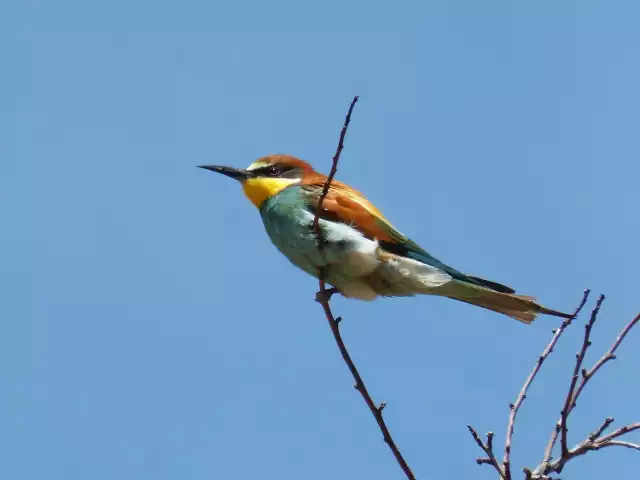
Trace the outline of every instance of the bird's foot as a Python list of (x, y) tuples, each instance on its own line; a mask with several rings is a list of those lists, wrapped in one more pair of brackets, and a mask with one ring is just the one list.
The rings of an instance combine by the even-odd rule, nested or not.
[(316, 301), (320, 303), (328, 303), (333, 295), (340, 292), (339, 291), (336, 287), (332, 287), (327, 289), (323, 291), (318, 291), (316, 294)]

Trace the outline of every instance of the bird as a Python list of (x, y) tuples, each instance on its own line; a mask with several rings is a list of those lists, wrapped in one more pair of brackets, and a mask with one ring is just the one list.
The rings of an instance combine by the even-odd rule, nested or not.
[[(272, 154), (259, 158), (245, 169), (221, 165), (202, 165), (198, 167), (227, 176), (240, 182), (245, 195), (258, 208), (266, 231), (272, 243), (294, 265), (316, 278), (322, 277), (331, 286), (330, 293), (338, 293), (347, 298), (371, 301), (379, 297), (402, 297), (418, 295), (432, 295), (450, 298), (500, 313), (529, 325), (540, 313), (570, 319), (572, 315), (549, 309), (536, 302), (534, 297), (516, 294), (515, 290), (499, 283), (463, 273), (437, 259), (393, 226), (389, 220), (359, 191), (337, 180), (332, 180), (318, 213), (319, 203), (327, 177), (317, 171), (307, 162), (288, 154)], [(317, 228), (313, 221), (318, 214)]]

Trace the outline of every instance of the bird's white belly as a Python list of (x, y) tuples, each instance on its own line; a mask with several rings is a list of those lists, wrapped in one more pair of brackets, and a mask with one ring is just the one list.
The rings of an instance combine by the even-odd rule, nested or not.
[(378, 256), (378, 243), (366, 238), (356, 229), (351, 226), (321, 219), (318, 224), (322, 232), (323, 248), (318, 248), (317, 236), (313, 224), (314, 215), (306, 210), (298, 209), (293, 217), (290, 210), (281, 214), (276, 207), (262, 215), (268, 235), (276, 247), (295, 265), (312, 275), (317, 277), (322, 268), (327, 282), (339, 289), (343, 295), (372, 301), (377, 295), (369, 285), (368, 278), (380, 264)]
[(322, 225), (324, 239), (326, 243), (326, 248), (330, 256), (329, 263), (333, 269), (341, 271), (345, 275), (351, 277), (360, 277), (370, 275), (380, 264), (377, 251), (378, 247), (378, 243), (365, 237), (356, 229), (347, 225), (330, 222), (326, 222)]

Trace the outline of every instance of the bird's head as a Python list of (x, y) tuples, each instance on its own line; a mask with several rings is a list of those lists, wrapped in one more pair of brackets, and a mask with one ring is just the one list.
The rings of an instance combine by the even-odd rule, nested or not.
[(315, 173), (313, 169), (308, 163), (289, 155), (276, 154), (263, 157), (255, 161), (245, 169), (239, 169), (227, 166), (215, 165), (204, 165), (199, 167), (220, 173), (241, 182), (246, 195), (256, 207), (260, 208), (263, 202), (287, 187), (293, 185), (301, 183), (304, 177)]

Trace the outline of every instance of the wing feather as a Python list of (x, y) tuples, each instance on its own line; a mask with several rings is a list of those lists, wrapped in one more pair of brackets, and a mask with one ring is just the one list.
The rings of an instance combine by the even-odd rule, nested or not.
[[(342, 222), (356, 228), (368, 238), (395, 243), (408, 240), (390, 224), (376, 207), (363, 197), (360, 193), (337, 181), (333, 181), (323, 202), (320, 217), (329, 220)], [(315, 214), (324, 183), (319, 184), (302, 184), (302, 190), (309, 195), (309, 207)]]
[[(330, 188), (323, 202), (320, 217), (326, 220), (342, 222), (355, 228), (367, 237), (378, 241), (381, 248), (391, 253), (415, 260), (442, 270), (458, 280), (505, 293), (513, 293), (514, 290), (498, 283), (466, 275), (440, 261), (399, 231), (385, 218), (381, 212), (358, 191), (338, 181), (332, 181)], [(322, 176), (310, 182), (302, 183), (302, 189), (309, 197), (309, 209), (315, 214), (326, 176)]]

